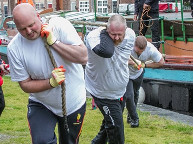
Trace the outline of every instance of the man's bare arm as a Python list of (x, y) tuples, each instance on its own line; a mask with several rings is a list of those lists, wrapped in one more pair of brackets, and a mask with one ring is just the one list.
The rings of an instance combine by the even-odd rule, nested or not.
[(49, 79), (43, 80), (33, 80), (30, 78), (27, 79), (23, 81), (20, 81), (19, 84), (22, 90), (27, 93), (35, 93), (40, 92), (53, 88), (53, 86), (52, 88), (49, 82)]
[(87, 49), (85, 45), (84, 44), (76, 45), (68, 45), (61, 42), (57, 43), (54, 43), (52, 46), (63, 58), (71, 62), (82, 64), (86, 64), (88, 58), (87, 55)]

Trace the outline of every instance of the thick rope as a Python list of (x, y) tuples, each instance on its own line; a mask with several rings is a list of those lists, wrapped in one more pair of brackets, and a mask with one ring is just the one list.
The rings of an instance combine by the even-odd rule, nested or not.
[[(62, 88), (61, 92), (62, 102), (62, 109), (64, 120), (64, 125), (65, 131), (66, 129), (69, 133), (69, 130), (67, 122), (67, 118), (66, 105), (66, 95), (65, 97), (66, 90), (65, 83), (64, 81), (61, 85), (61, 90)], [(54, 68), (57, 68), (57, 65), (52, 53), (50, 47), (47, 43), (46, 37), (43, 37), (44, 44), (46, 48), (51, 61)]]
[(144, 14), (145, 15), (151, 19), (153, 18), (147, 14), (149, 13), (149, 12), (151, 8), (149, 5), (149, 7), (143, 8), (143, 9), (140, 19), (140, 26), (139, 35), (143, 35), (142, 32), (142, 31), (145, 25), (145, 27), (151, 27), (153, 25), (153, 21), (152, 20), (152, 24), (148, 26), (146, 25), (145, 24), (143, 18)]

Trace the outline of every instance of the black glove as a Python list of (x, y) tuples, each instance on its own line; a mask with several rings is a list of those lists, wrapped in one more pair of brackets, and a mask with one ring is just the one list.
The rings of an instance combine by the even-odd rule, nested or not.
[(107, 29), (105, 29), (101, 31), (100, 36), (100, 44), (99, 44), (93, 48), (93, 51), (98, 55), (105, 58), (110, 58), (112, 57), (114, 53), (114, 49), (115, 49), (113, 41), (106, 30)]

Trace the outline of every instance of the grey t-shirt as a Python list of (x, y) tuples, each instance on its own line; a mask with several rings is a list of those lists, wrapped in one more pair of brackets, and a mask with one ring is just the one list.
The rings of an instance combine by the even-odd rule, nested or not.
[(129, 76), (128, 61), (132, 50), (134, 46), (135, 34), (133, 30), (129, 28), (126, 29), (126, 32), (124, 40), (117, 46), (115, 46), (115, 50), (113, 56), (110, 58), (105, 58), (101, 57), (94, 53), (93, 48), (100, 43), (100, 34), (101, 28), (99, 28), (94, 30), (89, 33), (86, 39), (86, 43), (88, 50), (88, 61), (86, 67), (85, 75), (86, 89), (93, 95), (99, 98), (104, 99), (117, 99), (121, 97), (122, 97), (126, 90), (126, 86), (129, 80)]

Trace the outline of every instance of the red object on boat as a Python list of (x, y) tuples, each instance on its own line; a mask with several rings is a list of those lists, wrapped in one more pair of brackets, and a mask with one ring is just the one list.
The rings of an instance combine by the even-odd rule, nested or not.
[(2, 40), (0, 38), (0, 46), (2, 44)]
[[(165, 3), (159, 3), (159, 10), (160, 12), (164, 12), (165, 10), (170, 9), (172, 10), (172, 4), (170, 3), (171, 4)], [(168, 7), (169, 4), (169, 9)]]
[(175, 12), (178, 13), (178, 7), (176, 6), (175, 8)]

